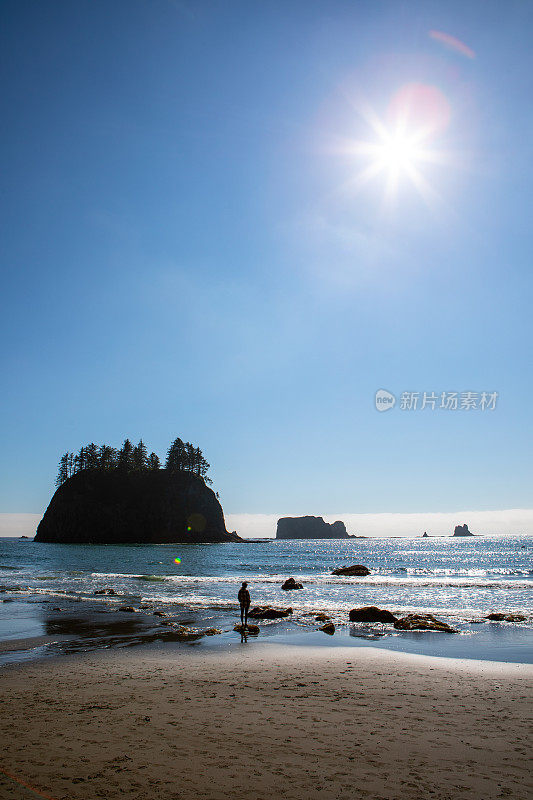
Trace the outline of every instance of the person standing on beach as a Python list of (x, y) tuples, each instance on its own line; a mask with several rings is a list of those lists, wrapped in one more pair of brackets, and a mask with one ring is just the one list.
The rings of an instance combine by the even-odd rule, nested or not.
[(244, 581), (238, 593), (238, 598), (240, 606), (241, 624), (247, 627), (247, 622), (248, 612), (250, 605), (251, 601), (249, 592), (247, 588), (248, 583)]

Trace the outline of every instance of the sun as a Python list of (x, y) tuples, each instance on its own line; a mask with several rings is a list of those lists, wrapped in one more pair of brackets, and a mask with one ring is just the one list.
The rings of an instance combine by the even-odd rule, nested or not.
[(446, 127), (449, 117), (449, 108), (443, 95), (433, 87), (414, 84), (401, 88), (392, 99), (386, 116), (383, 120), (367, 105), (359, 109), (359, 115), (369, 127), (369, 141), (353, 140), (346, 145), (357, 171), (350, 181), (356, 189), (374, 179), (380, 179), (384, 185), (384, 202), (389, 203), (408, 187), (414, 188), (428, 204), (438, 200), (438, 196), (427, 177), (431, 165), (444, 165), (450, 158), (436, 147), (439, 133)]
[(383, 140), (374, 146), (374, 153), (376, 160), (380, 162), (383, 169), (392, 173), (405, 171), (409, 173), (416, 167), (417, 163), (423, 160), (424, 153), (416, 137), (412, 136), (411, 137), (397, 133), (392, 133), (385, 136)]

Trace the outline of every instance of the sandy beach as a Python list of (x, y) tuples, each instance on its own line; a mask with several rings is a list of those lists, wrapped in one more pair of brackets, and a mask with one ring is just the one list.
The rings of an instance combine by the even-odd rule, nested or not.
[(171, 652), (137, 649), (56, 658), (2, 668), (2, 693), (0, 797), (10, 800), (39, 796), (59, 800), (118, 798), (176, 800), (273, 797), (383, 800), (431, 798), (446, 800), (507, 798), (529, 800), (533, 787), (529, 776), (532, 666), (440, 659), (361, 648), (316, 648), (255, 642), (224, 650), (184, 647)]

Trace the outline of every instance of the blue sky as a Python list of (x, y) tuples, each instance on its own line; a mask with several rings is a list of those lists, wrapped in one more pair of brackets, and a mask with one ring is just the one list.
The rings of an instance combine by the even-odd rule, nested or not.
[[(2, 6), (2, 251), (0, 512), (40, 513), (49, 501), (60, 455), (90, 441), (118, 444), (126, 437), (143, 440), (162, 456), (176, 435), (202, 445), (226, 512), (233, 514), (418, 512), (531, 507), (531, 251), (530, 197), (532, 164), (531, 55), (532, 5), (521, 2), (264, 2), (24, 2), (4, 2)], [(425, 198), (403, 171), (391, 201), (384, 201), (388, 169), (363, 184), (356, 179), (369, 164), (350, 144), (377, 140), (367, 115), (368, 107), (390, 127), (391, 100), (413, 83), (437, 90), (447, 117), (426, 146), (445, 161), (415, 164), (431, 194)], [(374, 394), (380, 387), (392, 391), (498, 391), (495, 411), (375, 411)], [(430, 35), (431, 30), (445, 33), (467, 46), (475, 57)]]

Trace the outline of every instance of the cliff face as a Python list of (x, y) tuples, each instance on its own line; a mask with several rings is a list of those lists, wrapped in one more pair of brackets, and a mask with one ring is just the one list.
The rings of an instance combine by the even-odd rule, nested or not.
[(200, 478), (188, 472), (171, 472), (161, 469), (148, 472), (132, 472), (85, 470), (74, 475), (57, 489), (37, 529), (36, 542), (124, 544), (129, 543), (192, 543), (241, 541), (240, 536), (226, 531), (223, 510), (214, 493)]
[(306, 516), (302, 517), (295, 517), (279, 518), (277, 525), (276, 539), (339, 539), (350, 538), (343, 522), (337, 521), (331, 524), (325, 522), (322, 517)]

